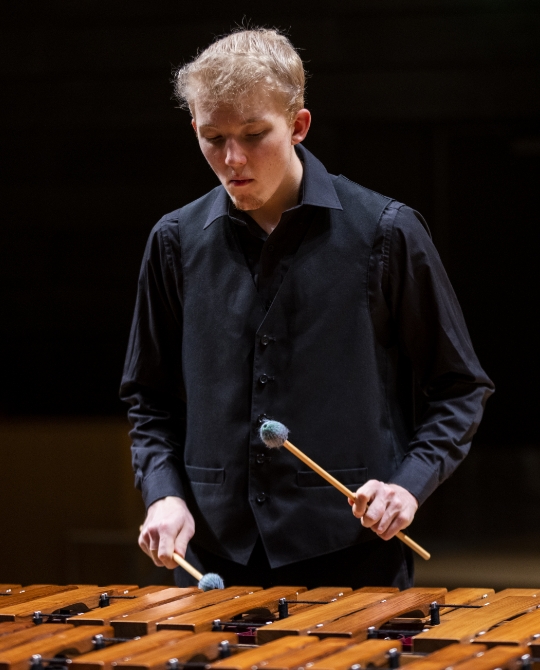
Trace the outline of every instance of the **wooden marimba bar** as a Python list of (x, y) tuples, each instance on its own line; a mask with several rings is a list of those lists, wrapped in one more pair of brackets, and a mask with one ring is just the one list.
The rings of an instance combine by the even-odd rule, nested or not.
[(540, 670), (540, 589), (508, 589), (498, 592), (483, 588), (413, 588), (403, 591), (385, 587), (366, 587), (355, 591), (345, 587), (324, 587), (308, 590), (299, 586), (257, 587), (233, 587), (204, 593), (195, 588), (124, 585), (31, 585), (1, 584), (0, 589), (0, 670), (93, 670), (360, 670), (370, 668), (395, 668), (407, 666), (407, 670)]

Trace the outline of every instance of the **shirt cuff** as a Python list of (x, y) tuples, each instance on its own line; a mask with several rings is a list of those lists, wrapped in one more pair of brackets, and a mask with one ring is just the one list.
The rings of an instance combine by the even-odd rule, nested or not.
[(435, 490), (439, 484), (439, 467), (430, 465), (412, 456), (407, 456), (397, 471), (390, 479), (388, 483), (396, 484), (402, 487), (414, 495), (420, 506)]
[(146, 509), (159, 499), (169, 496), (179, 497), (185, 500), (184, 489), (179, 474), (173, 470), (163, 469), (152, 473), (143, 479), (141, 486), (141, 491)]

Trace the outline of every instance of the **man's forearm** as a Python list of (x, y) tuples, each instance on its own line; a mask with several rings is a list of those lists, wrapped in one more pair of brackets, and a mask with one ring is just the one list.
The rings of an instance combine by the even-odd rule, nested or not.
[(135, 474), (135, 486), (141, 490), (144, 502), (147, 508), (157, 500), (170, 496), (185, 498), (181, 474), (183, 470), (183, 452), (185, 436), (185, 420), (181, 401), (132, 384), (125, 384), (122, 388), (122, 398), (131, 404), (128, 416), (133, 427), (130, 433), (132, 441), (132, 461)]
[(469, 452), (471, 442), (481, 420), (485, 403), (493, 391), (493, 386), (487, 376), (485, 380), (479, 380), (464, 387), (453, 397), (447, 392), (442, 400), (431, 400), (419, 427), (410, 443), (408, 452), (398, 469), (389, 481), (406, 489), (416, 497), (421, 505), (439, 485), (452, 474)]

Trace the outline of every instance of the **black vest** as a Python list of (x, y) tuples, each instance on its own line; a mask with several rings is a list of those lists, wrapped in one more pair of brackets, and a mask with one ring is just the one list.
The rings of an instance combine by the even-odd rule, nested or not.
[(245, 564), (260, 533), (272, 567), (331, 552), (372, 537), (352, 515), (346, 499), (286, 450), (267, 450), (258, 438), (259, 416), (266, 415), (284, 423), (290, 430), (290, 440), (352, 490), (371, 478), (387, 481), (403, 459), (409, 437), (397, 399), (395, 351), (381, 347), (374, 335), (368, 301), (369, 259), (379, 219), (390, 200), (339, 176), (333, 182), (344, 211), (319, 209), (269, 310), (265, 311), (228, 217), (219, 218), (204, 230), (201, 224), (215, 199), (215, 191), (178, 211), (178, 233), (184, 271), (183, 294), (184, 322), (182, 353), (187, 406), (187, 432), (184, 453), (186, 488), (196, 524), (195, 542), (213, 552)]

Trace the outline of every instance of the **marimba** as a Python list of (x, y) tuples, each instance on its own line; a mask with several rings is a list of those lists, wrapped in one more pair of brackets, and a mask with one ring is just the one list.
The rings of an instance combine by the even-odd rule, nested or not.
[(366, 587), (355, 591), (345, 587), (324, 587), (308, 590), (301, 586), (253, 587), (233, 587), (204, 593), (195, 588), (124, 585), (32, 585), (0, 584), (0, 670), (65, 670), (69, 665), (75, 670), (308, 670), (356, 670), (407, 666), (407, 670), (511, 670), (540, 668), (540, 589), (507, 589), (496, 593), (490, 588), (413, 588), (403, 591), (385, 587)]

